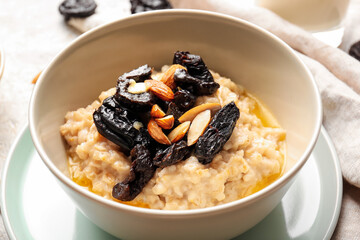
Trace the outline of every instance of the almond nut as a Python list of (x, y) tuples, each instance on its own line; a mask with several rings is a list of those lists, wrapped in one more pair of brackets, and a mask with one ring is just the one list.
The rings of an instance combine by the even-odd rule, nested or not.
[(143, 122), (136, 121), (133, 123), (133, 127), (138, 130), (139, 130), (143, 127), (144, 127), (142, 123)]
[(172, 90), (166, 85), (162, 82), (157, 80), (147, 80), (146, 79), (145, 84), (151, 92), (153, 92), (156, 96), (165, 101), (171, 101), (173, 98), (174, 100), (174, 94)]
[(144, 82), (140, 82), (138, 83), (133, 80), (130, 80), (130, 84), (127, 90), (129, 93), (136, 94), (140, 94), (146, 92), (147, 92), (148, 88), (146, 86)]
[(188, 133), (187, 140), (187, 145), (190, 146), (197, 142), (198, 138), (202, 135), (210, 122), (211, 116), (211, 111), (209, 110), (205, 110), (197, 115), (193, 120), (191, 123)]
[(162, 144), (169, 145), (171, 145), (171, 143), (167, 136), (164, 134), (162, 130), (155, 121), (154, 119), (150, 119), (150, 120), (147, 127), (148, 127), (148, 131), (150, 135), (150, 136), (158, 142)]
[(151, 111), (150, 113), (151, 117), (156, 118), (161, 118), (165, 116), (166, 115), (160, 107), (156, 104), (155, 103), (152, 107)]
[(171, 142), (172, 143), (173, 143), (177, 142), (183, 138), (188, 130), (190, 125), (190, 121), (186, 121), (178, 126), (169, 133), (168, 137)]
[(186, 112), (178, 119), (180, 123), (187, 121), (192, 121), (199, 113), (204, 111), (207, 110), (216, 111), (220, 109), (221, 107), (222, 106), (218, 103), (206, 103), (197, 106), (191, 109)]
[(176, 70), (176, 69), (181, 68), (187, 70), (184, 66), (177, 64), (173, 64), (175, 65), (171, 65), (167, 71), (162, 75), (161, 81), (171, 88), (172, 89), (173, 89), (177, 86), (176, 85), (174, 81), (174, 74)]
[(34, 84), (36, 83), (38, 79), (42, 72), (41, 70), (33, 79), (31, 83)]
[(166, 116), (162, 118), (156, 118), (155, 120), (156, 122), (161, 128), (166, 129), (170, 129), (172, 128), (174, 124), (174, 120), (175, 120), (173, 115), (170, 115)]

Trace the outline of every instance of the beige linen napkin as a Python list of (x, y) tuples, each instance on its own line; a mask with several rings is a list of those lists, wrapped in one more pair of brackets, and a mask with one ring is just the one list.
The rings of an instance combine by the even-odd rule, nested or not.
[[(248, 21), (258, 25), (266, 29), (279, 37), (297, 51), (301, 53), (301, 58), (309, 68), (313, 74), (320, 90), (324, 109), (324, 117), (323, 124), (330, 135), (335, 145), (341, 164), (342, 172), (344, 177), (347, 181), (355, 186), (360, 187), (360, 153), (359, 149), (360, 141), (360, 62), (351, 57), (341, 50), (331, 47), (316, 39), (309, 33), (277, 16), (277, 15), (265, 9), (248, 5), (245, 5), (243, 1), (225, 0), (170, 0), (174, 8), (183, 8), (209, 10), (231, 15)], [(128, 0), (105, 0), (98, 3), (99, 7), (94, 15), (85, 19), (71, 19), (68, 23), (83, 33), (95, 26), (130, 15), (130, 6)], [(114, 11), (115, 7), (111, 7), (114, 1), (116, 3), (116, 7), (120, 6), (118, 11)], [(117, 16), (113, 13), (117, 12)]]
[(359, 41), (360, 39), (360, 24), (359, 26), (360, 20), (359, 10), (360, 8), (360, 1), (358, 0), (352, 0), (351, 3), (347, 16), (344, 22), (344, 28), (345, 28), (343, 40), (339, 48), (340, 48), (345, 51), (348, 52), (352, 44)]

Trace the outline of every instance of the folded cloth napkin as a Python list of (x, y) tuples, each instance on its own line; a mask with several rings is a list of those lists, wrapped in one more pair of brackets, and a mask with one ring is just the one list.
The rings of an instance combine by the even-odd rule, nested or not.
[(359, 16), (358, 11), (360, 8), (360, 1), (352, 1), (346, 18), (344, 22), (344, 30), (345, 28), (343, 40), (340, 46), (338, 47), (347, 52), (348, 52), (351, 46), (355, 43), (359, 41), (360, 41), (360, 24), (359, 26), (360, 18), (360, 14)]
[[(246, 5), (243, 1), (229, 0), (170, 0), (174, 8), (198, 9), (218, 12), (231, 15), (246, 20), (266, 29), (280, 38), (297, 51), (314, 76), (320, 91), (322, 99), (324, 111), (324, 115), (323, 124), (333, 141), (340, 160), (343, 176), (348, 182), (355, 186), (360, 187), (360, 143), (360, 62), (341, 50), (327, 45), (313, 37), (310, 33), (286, 21), (270, 11), (250, 5)], [(128, 0), (104, 0), (100, 2), (97, 10), (94, 15), (84, 19), (70, 19), (68, 23), (80, 31), (84, 32), (94, 27), (104, 23), (130, 15), (130, 5)]]

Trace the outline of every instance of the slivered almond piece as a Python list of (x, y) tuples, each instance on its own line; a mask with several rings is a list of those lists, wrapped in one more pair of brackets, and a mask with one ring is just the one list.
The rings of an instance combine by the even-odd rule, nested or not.
[(143, 122), (136, 121), (133, 123), (133, 127), (138, 130), (140, 130), (140, 128), (144, 127), (142, 123)]
[(148, 127), (148, 131), (150, 135), (150, 136), (158, 142), (162, 144), (169, 145), (171, 145), (171, 143), (167, 136), (164, 134), (162, 130), (155, 121), (154, 119), (150, 119), (150, 120), (147, 127)]
[(145, 84), (151, 92), (153, 92), (156, 96), (165, 101), (171, 101), (173, 98), (174, 100), (174, 94), (172, 90), (166, 85), (162, 82), (157, 80), (147, 80), (146, 79)]
[(157, 104), (154, 104), (152, 107), (151, 111), (150, 113), (151, 117), (156, 118), (161, 118), (165, 117), (166, 114), (163, 111)]
[(187, 145), (190, 146), (197, 142), (197, 141), (199, 138), (204, 132), (210, 122), (211, 116), (211, 111), (209, 110), (205, 110), (197, 115), (193, 120), (191, 123), (188, 133), (187, 140)]
[(42, 72), (41, 70), (33, 79), (31, 83), (34, 84), (36, 83), (38, 79)]
[(168, 137), (171, 142), (172, 143), (173, 143), (177, 142), (183, 138), (188, 130), (190, 125), (190, 121), (186, 121), (178, 126), (169, 133)]
[(192, 121), (199, 113), (204, 111), (207, 110), (216, 111), (220, 109), (221, 107), (222, 106), (218, 103), (206, 103), (197, 106), (191, 109), (186, 112), (178, 119), (180, 123), (187, 121)]
[(161, 81), (171, 88), (172, 89), (173, 89), (177, 86), (176, 85), (174, 81), (174, 74), (176, 70), (176, 69), (181, 68), (187, 70), (184, 66), (177, 64), (173, 64), (175, 65), (171, 65), (168, 70), (164, 73), (161, 79)]
[(127, 90), (129, 93), (136, 94), (140, 94), (146, 92), (148, 89), (145, 84), (146, 83), (140, 82), (138, 82), (138, 83), (133, 80), (130, 80), (130, 84)]
[(174, 120), (175, 120), (173, 115), (170, 115), (166, 116), (162, 118), (156, 118), (155, 120), (158, 125), (159, 126), (164, 129), (170, 129), (172, 128), (174, 124)]

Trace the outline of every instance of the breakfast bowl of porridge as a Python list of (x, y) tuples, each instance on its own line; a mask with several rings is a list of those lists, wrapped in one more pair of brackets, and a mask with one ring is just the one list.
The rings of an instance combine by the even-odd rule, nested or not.
[(275, 36), (252, 24), (229, 16), (202, 11), (188, 10), (166, 10), (135, 15), (103, 26), (82, 35), (57, 55), (44, 71), (36, 85), (30, 103), (30, 129), (34, 144), (43, 161), (81, 212), (102, 229), (118, 237), (128, 239), (181, 239), (195, 237), (199, 239), (225, 239), (237, 236), (261, 221), (280, 201), (310, 155), (319, 134), (322, 114), (320, 96), (310, 72), (289, 47)]

